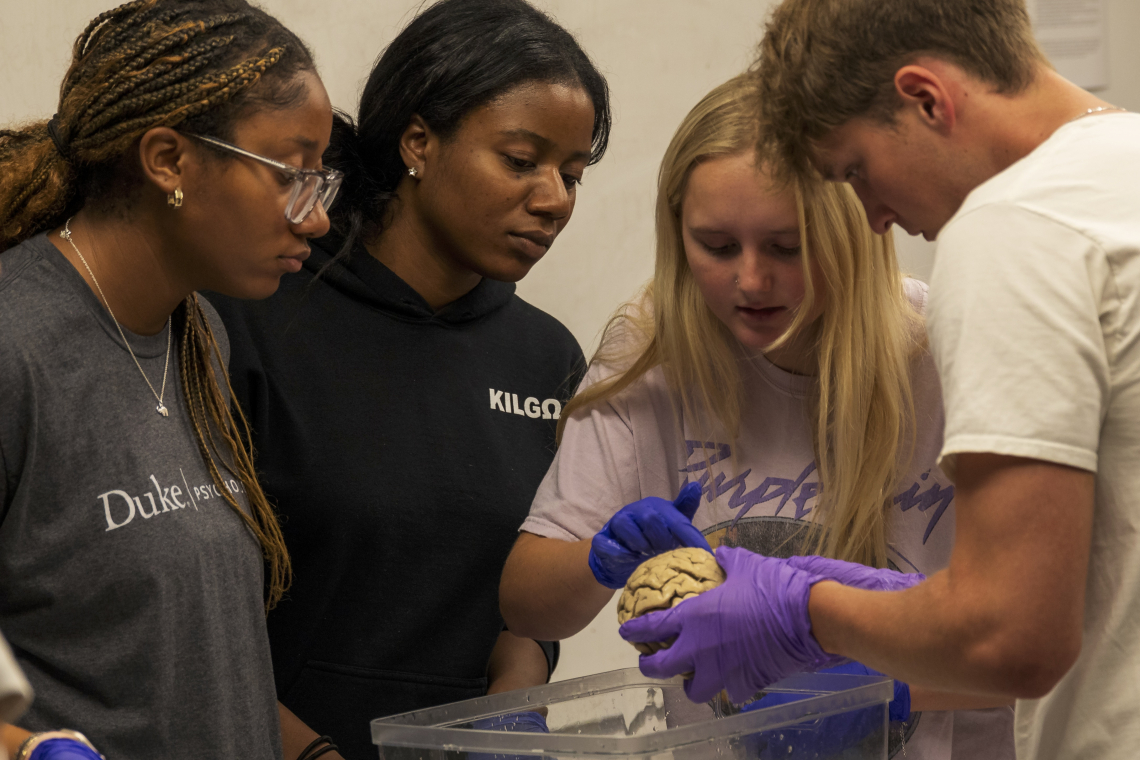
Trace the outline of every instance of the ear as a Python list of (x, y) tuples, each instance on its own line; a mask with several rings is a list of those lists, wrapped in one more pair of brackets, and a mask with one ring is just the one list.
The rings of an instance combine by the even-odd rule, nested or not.
[(418, 114), (414, 114), (411, 118), (399, 141), (399, 148), (402, 160), (407, 168), (414, 168), (422, 172), (429, 158), (434, 154), (438, 140), (429, 126)]
[(166, 127), (159, 127), (148, 130), (142, 137), (139, 148), (139, 156), (141, 168), (146, 179), (166, 195), (183, 186), (188, 156), (188, 140), (176, 131)]
[(901, 67), (895, 74), (894, 82), (897, 93), (903, 102), (904, 110), (909, 108), (918, 115), (920, 122), (940, 132), (947, 133), (952, 130), (956, 122), (957, 115), (954, 101), (951, 95), (949, 84), (928, 68), (914, 64)]

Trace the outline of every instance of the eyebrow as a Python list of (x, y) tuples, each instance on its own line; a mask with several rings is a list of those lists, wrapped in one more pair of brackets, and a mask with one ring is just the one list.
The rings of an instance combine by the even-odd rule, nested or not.
[[(520, 128), (519, 129), (505, 130), (501, 132), (502, 135), (510, 137), (528, 139), (545, 149), (551, 149), (556, 147), (555, 143), (549, 139), (528, 129)], [(592, 156), (590, 151), (576, 151), (571, 154), (571, 160), (577, 160), (588, 159)]]
[(817, 171), (825, 182), (836, 182), (840, 181), (835, 178), (835, 171), (833, 163), (829, 163), (821, 167), (819, 164), (814, 165)]
[[(718, 228), (696, 227), (690, 227), (690, 232), (698, 234), (727, 234), (723, 230)], [(772, 230), (767, 234), (771, 237), (783, 235), (799, 234), (801, 230), (797, 227), (780, 230)]]
[(298, 135), (296, 135), (289, 139), (305, 149), (310, 150), (315, 150), (318, 146), (317, 142), (311, 139)]

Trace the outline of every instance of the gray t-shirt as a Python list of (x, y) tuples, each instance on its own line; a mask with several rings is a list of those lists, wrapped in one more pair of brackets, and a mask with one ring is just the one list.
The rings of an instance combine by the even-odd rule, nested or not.
[[(0, 624), (37, 696), (19, 725), (32, 731), (68, 727), (84, 732), (105, 756), (114, 760), (229, 758), (276, 760), (281, 757), (280, 734), (263, 607), (263, 567), (258, 543), (217, 491), (201, 457), (181, 394), (176, 330), (164, 400), (171, 416), (164, 418), (107, 313), (78, 272), (43, 234), (0, 255)], [(126, 336), (155, 388), (162, 380), (167, 334)], [(211, 324), (228, 356), (222, 323), (207, 304)], [(245, 506), (240, 483), (221, 470)]]

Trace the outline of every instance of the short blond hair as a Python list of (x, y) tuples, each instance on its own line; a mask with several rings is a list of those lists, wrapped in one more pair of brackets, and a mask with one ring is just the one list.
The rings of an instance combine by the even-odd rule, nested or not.
[(892, 123), (900, 103), (893, 84), (896, 72), (920, 55), (934, 55), (956, 65), (1006, 95), (1021, 92), (1032, 83), (1041, 64), (1048, 65), (1034, 38), (1024, 0), (785, 0), (771, 13), (756, 64), (760, 94), (760, 121), (767, 148), (776, 150), (794, 170), (808, 171), (812, 143), (855, 117), (867, 117), (883, 123)]

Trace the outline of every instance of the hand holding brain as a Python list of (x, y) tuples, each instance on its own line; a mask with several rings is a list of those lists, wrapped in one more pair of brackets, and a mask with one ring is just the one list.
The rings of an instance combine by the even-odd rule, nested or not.
[[(692, 598), (721, 584), (725, 579), (725, 574), (711, 553), (703, 549), (686, 547), (673, 550), (656, 556), (641, 564), (630, 577), (620, 598), (617, 612), (619, 624), (652, 611), (670, 609), (685, 600)], [(669, 645), (662, 642), (630, 642), (643, 654), (651, 654)]]

